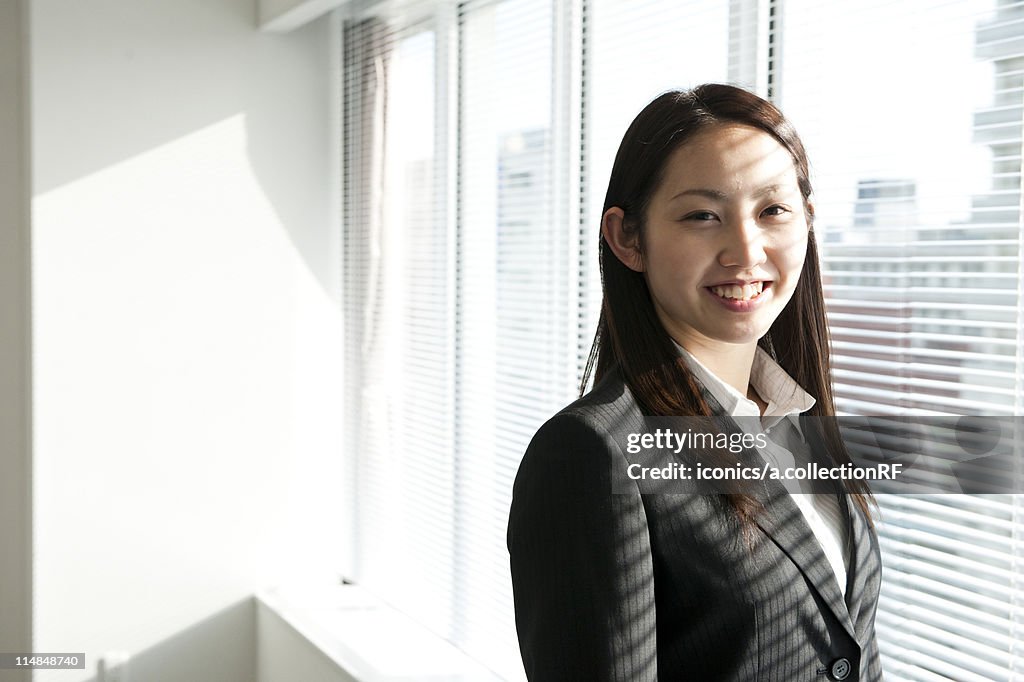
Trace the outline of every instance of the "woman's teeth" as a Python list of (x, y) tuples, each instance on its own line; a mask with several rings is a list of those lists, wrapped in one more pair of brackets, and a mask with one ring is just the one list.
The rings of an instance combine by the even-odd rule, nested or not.
[(720, 297), (739, 300), (749, 300), (761, 294), (764, 283), (759, 281), (746, 285), (724, 285), (711, 287), (711, 291)]

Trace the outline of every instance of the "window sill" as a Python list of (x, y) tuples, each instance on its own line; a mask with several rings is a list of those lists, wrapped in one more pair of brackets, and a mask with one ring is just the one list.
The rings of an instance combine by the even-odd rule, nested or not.
[[(276, 682), (274, 671), (302, 666), (304, 658), (316, 658), (320, 670), (327, 670), (323, 679), (335, 679), (341, 682), (387, 682), (405, 680), (440, 682), (462, 682), (500, 680), (494, 673), (481, 666), (451, 644), (356, 586), (334, 586), (311, 590), (271, 589), (256, 594), (261, 682)], [(337, 666), (337, 677), (329, 673), (332, 666)]]

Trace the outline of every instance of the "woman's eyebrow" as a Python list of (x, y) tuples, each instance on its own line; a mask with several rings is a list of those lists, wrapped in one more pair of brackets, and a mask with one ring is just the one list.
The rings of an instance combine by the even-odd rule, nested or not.
[[(681, 197), (686, 196), (694, 195), (721, 201), (728, 198), (727, 194), (718, 190), (703, 188), (692, 188), (680, 192), (672, 197), (669, 201), (673, 201)], [(757, 198), (776, 193), (780, 190), (781, 185), (773, 183), (759, 188), (751, 194), (751, 198)]]

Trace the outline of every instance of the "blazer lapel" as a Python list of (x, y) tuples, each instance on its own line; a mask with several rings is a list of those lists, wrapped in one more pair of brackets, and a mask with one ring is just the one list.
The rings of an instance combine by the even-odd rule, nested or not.
[[(881, 572), (877, 539), (862, 511), (836, 483), (839, 506), (844, 519), (849, 546), (847, 555), (848, 559), (847, 582), (845, 593), (845, 602), (859, 641), (864, 641), (865, 631), (873, 621), (873, 614), (861, 614), (865, 605), (876, 605), (880, 586)], [(821, 430), (821, 420), (804, 416), (801, 419), (801, 428), (811, 449), (824, 464), (835, 466), (836, 462), (827, 448)]]
[[(858, 639), (850, 612), (840, 590), (834, 573), (820, 545), (788, 491), (777, 481), (768, 481), (763, 489), (759, 490), (758, 497), (764, 507), (764, 512), (757, 517), (757, 525), (795, 564), (821, 599), (826, 604), (851, 637)], [(848, 587), (855, 573), (851, 569), (848, 573)], [(845, 504), (840, 500), (840, 506), (845, 509)]]
[[(764, 507), (764, 512), (757, 517), (757, 525), (795, 564), (850, 636), (858, 640), (848, 607), (839, 588), (835, 575), (820, 545), (806, 521), (803, 514), (781, 482), (776, 480), (767, 480), (761, 485), (752, 487), (752, 491)], [(701, 386), (701, 391), (713, 414), (725, 416), (735, 430), (741, 430), (730, 417), (726, 416), (721, 405), (705, 387)], [(764, 461), (755, 450), (746, 450), (741, 456), (756, 463)], [(857, 562), (852, 562), (848, 574), (848, 587), (854, 579), (860, 561), (867, 559), (859, 557)], [(863, 544), (863, 539), (851, 533), (849, 537), (855, 541), (854, 548)], [(812, 437), (810, 444), (812, 449), (824, 446)], [(840, 508), (847, 511), (845, 495), (841, 495)], [(846, 511), (847, 526), (850, 524), (850, 514)]]
[(863, 610), (876, 604), (880, 586), (881, 568), (878, 558), (877, 538), (868, 525), (865, 515), (857, 505), (851, 501), (849, 495), (841, 494), (840, 506), (845, 517), (851, 545), (851, 557), (846, 590), (846, 601), (851, 619), (855, 625), (859, 641), (864, 641), (867, 627), (873, 622), (872, 613), (864, 614)]

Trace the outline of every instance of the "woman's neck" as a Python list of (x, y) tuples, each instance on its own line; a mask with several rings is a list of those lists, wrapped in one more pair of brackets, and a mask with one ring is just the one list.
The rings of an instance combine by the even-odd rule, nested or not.
[(705, 346), (698, 343), (687, 343), (682, 345), (703, 365), (725, 383), (736, 389), (740, 394), (748, 397), (760, 406), (762, 402), (750, 385), (750, 378), (753, 361), (756, 350), (756, 344), (743, 344), (745, 345), (717, 343)]

